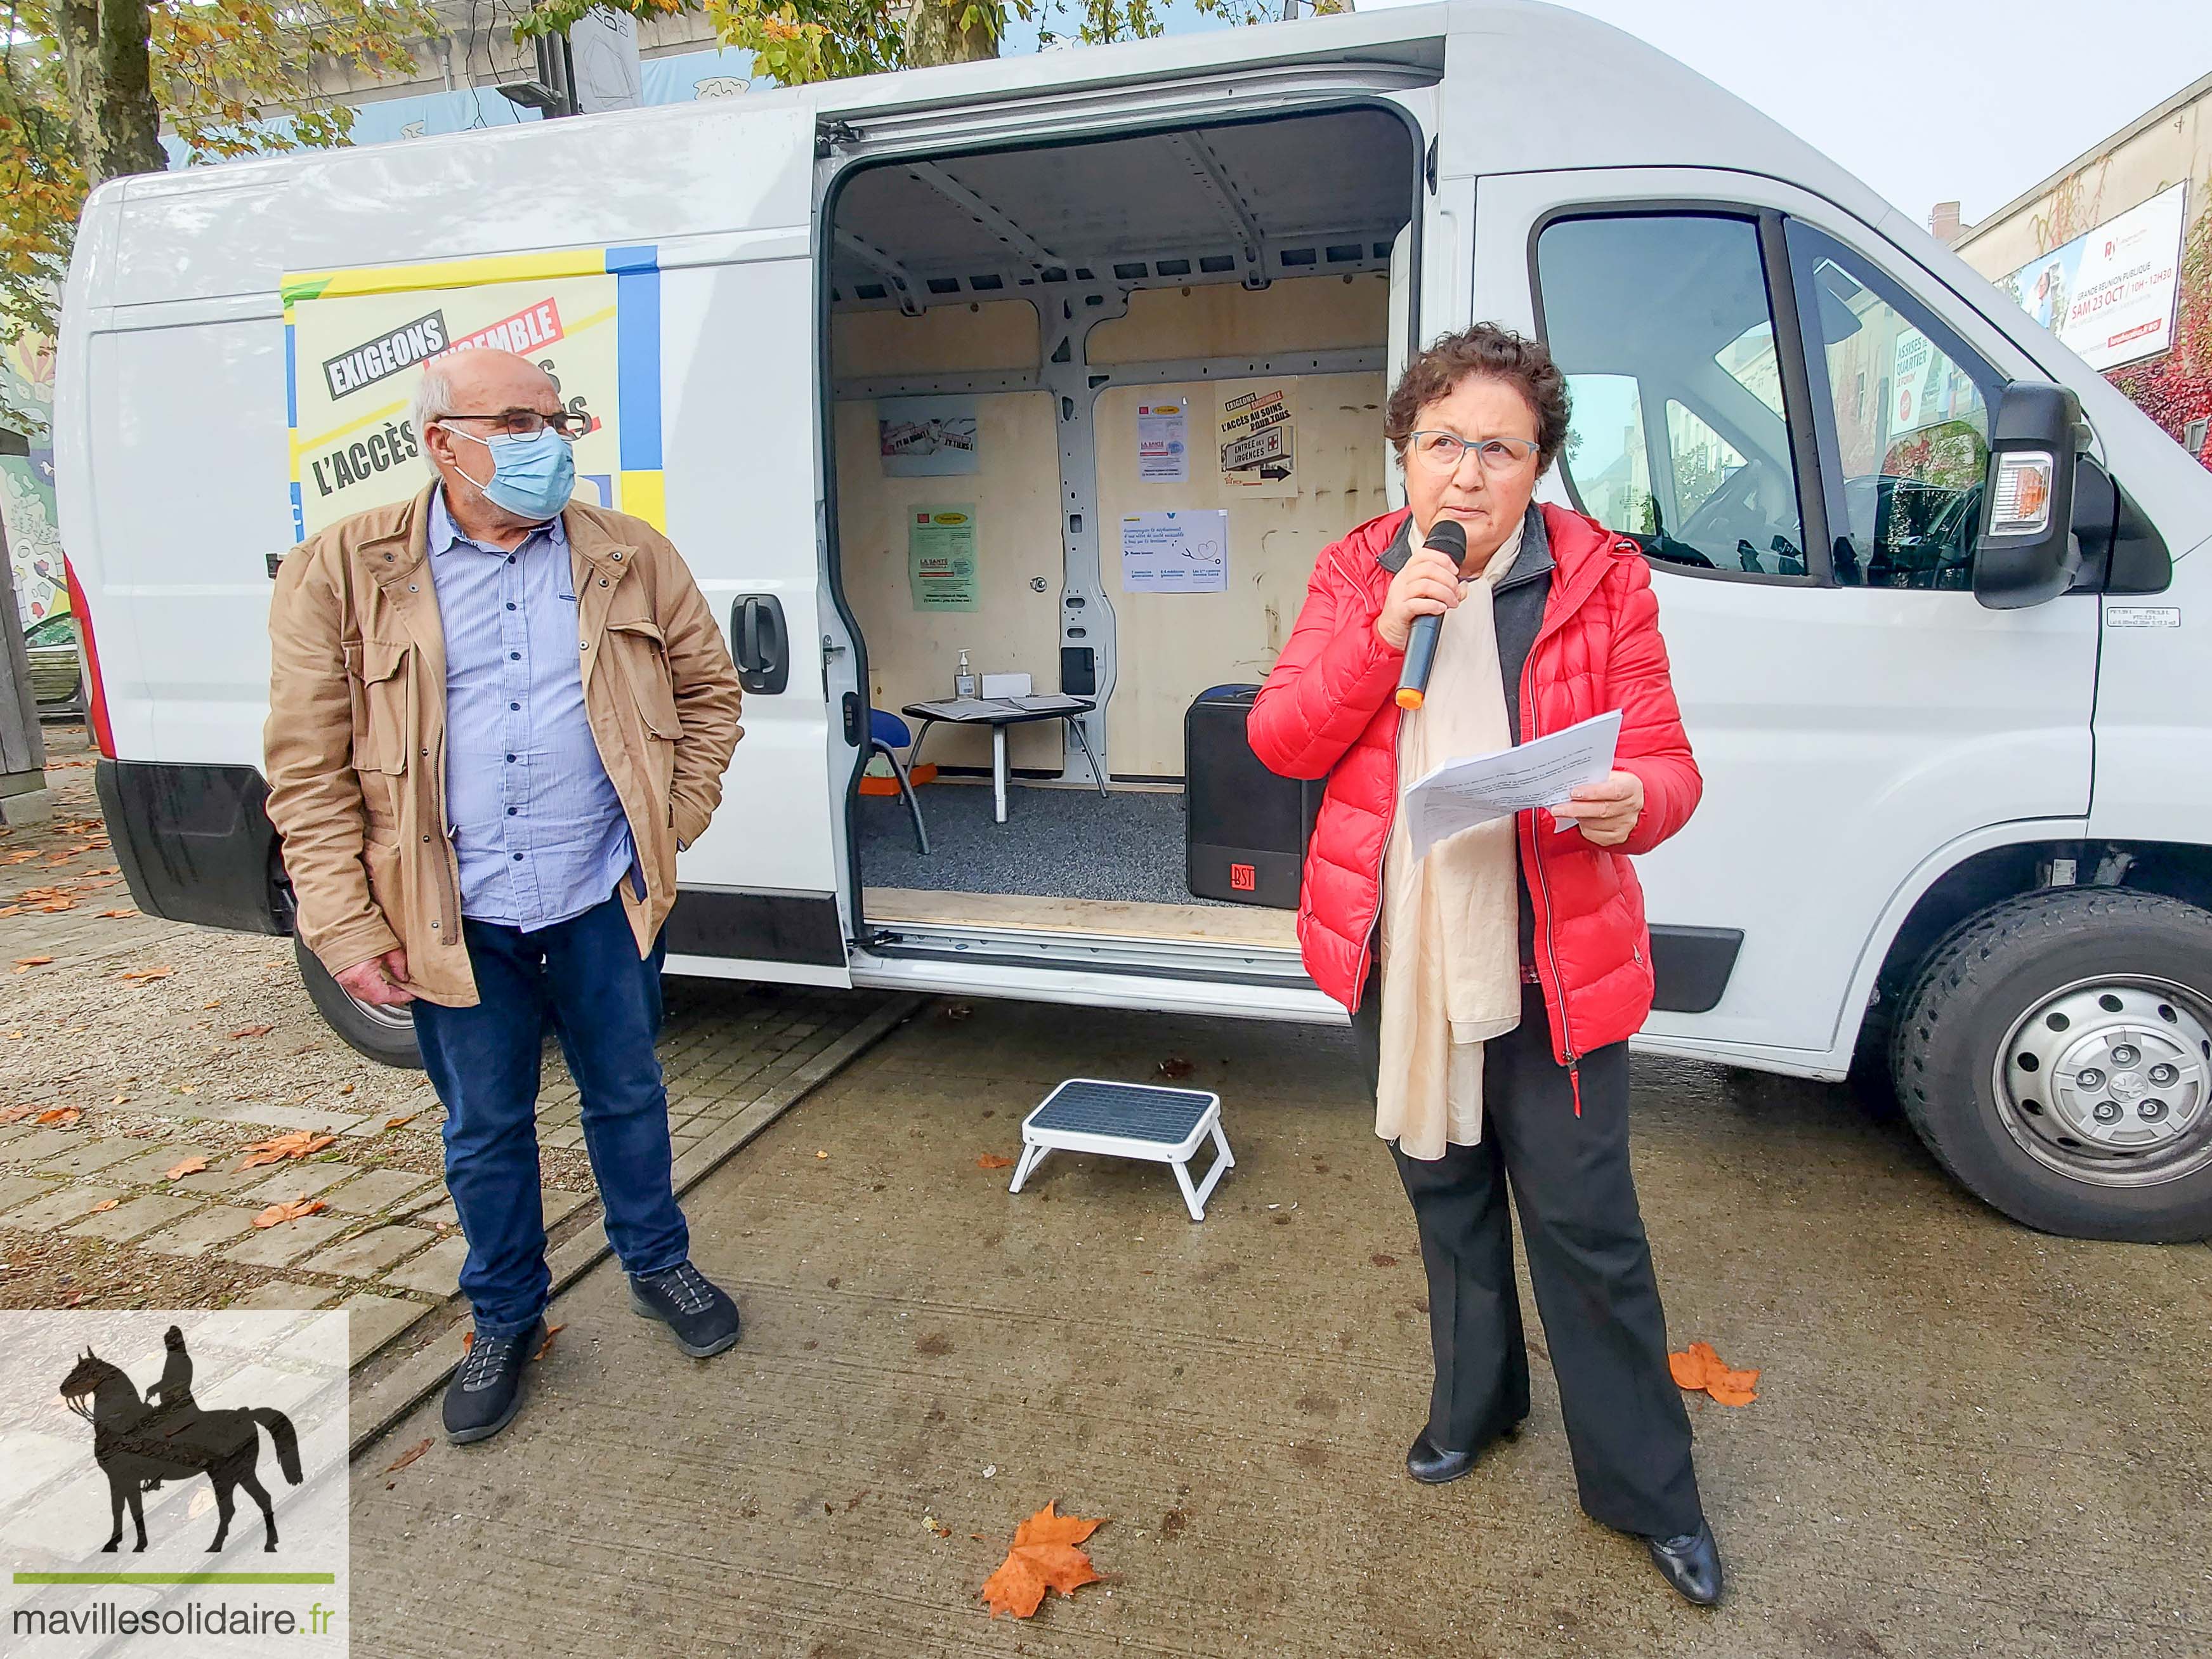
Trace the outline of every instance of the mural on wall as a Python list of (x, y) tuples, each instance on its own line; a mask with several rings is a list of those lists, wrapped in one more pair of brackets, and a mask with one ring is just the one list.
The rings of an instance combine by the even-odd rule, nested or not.
[[(52, 455), (49, 440), (41, 434), (28, 455), (0, 455), (0, 523), (5, 528), (11, 580), (23, 626), (68, 611), (69, 605), (55, 506)], [(42, 412), (50, 410), (53, 393), (54, 356), (52, 341), (28, 335), (0, 348), (0, 384), (18, 409)]]

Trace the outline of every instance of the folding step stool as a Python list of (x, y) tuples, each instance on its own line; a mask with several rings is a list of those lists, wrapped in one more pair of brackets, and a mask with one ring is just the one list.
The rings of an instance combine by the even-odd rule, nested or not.
[[(1081, 1079), (1066, 1080), (1024, 1120), (1021, 1128), (1023, 1149), (1009, 1191), (1018, 1194), (1048, 1151), (1058, 1149), (1127, 1158), (1170, 1164), (1193, 1221), (1203, 1221), (1205, 1201), (1234, 1160), (1220, 1124), (1220, 1098), (1213, 1093)], [(1203, 1181), (1194, 1186), (1188, 1169), (1191, 1158), (1210, 1134), (1216, 1156)]]

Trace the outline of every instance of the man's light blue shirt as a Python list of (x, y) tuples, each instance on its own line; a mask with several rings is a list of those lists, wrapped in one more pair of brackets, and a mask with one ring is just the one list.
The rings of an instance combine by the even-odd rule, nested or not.
[(635, 848), (624, 812), (588, 726), (581, 680), (578, 609), (569, 547), (559, 517), (537, 528), (512, 553), (461, 535), (445, 507), (442, 485), (432, 492), (428, 524), (428, 561), (441, 617), (447, 658), (447, 800), (459, 862), (463, 916), (533, 931), (568, 921), (606, 901), (635, 861)]

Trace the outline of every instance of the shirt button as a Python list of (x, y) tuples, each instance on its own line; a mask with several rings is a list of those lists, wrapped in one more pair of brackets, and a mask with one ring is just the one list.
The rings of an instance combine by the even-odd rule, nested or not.
[(510, 753), (506, 755), (505, 758), (507, 763), (511, 763), (516, 761), (516, 755)]
[(517, 652), (509, 652), (510, 660), (519, 660), (520, 653)]
[(510, 554), (506, 556), (506, 562), (512, 564), (516, 562), (516, 556)]
[(521, 853), (516, 853), (512, 855), (514, 861), (521, 861), (524, 856)]
[(521, 705), (518, 702), (510, 702), (510, 710), (519, 712)]
[(514, 602), (507, 602), (505, 608), (510, 611), (514, 611), (517, 607)]

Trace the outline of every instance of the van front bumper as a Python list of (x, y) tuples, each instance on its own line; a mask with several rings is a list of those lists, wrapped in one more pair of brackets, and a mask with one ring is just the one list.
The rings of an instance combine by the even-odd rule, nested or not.
[(118, 865), (140, 910), (174, 921), (265, 934), (289, 934), (293, 930), (294, 905), (280, 863), (278, 838), (266, 812), (266, 781), (252, 767), (102, 760), (95, 770), (99, 798)]

